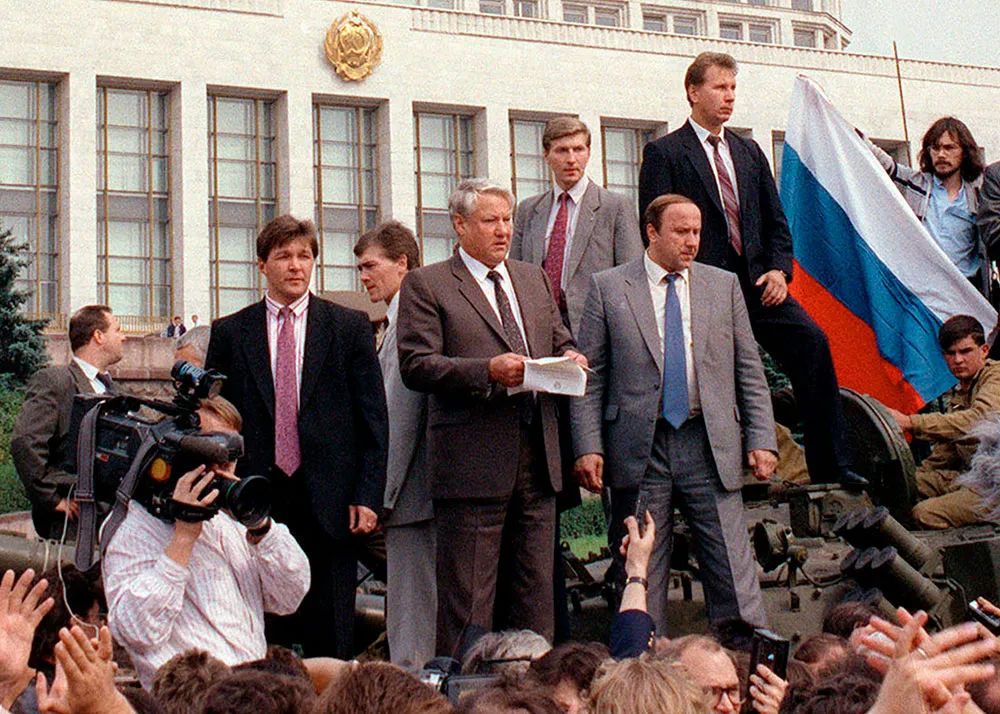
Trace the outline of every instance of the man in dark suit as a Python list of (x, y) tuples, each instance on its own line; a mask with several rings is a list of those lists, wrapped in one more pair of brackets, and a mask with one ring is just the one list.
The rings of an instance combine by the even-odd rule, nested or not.
[(526, 359), (566, 354), (583, 363), (561, 318), (544, 271), (534, 265), (506, 260), (512, 229), (513, 197), (509, 191), (480, 178), (463, 181), (449, 199), (449, 211), (461, 247), (446, 261), (412, 271), (403, 282), (400, 299), (398, 344), (402, 379), (408, 388), (429, 393), (428, 456), (437, 525), (438, 654), (457, 655), (468, 627), (492, 628), (497, 587), (503, 588), (507, 626), (531, 629), (550, 639), (554, 633), (552, 584), (555, 495), (562, 487), (557, 408), (552, 395), (507, 392), (523, 383)]
[(640, 489), (647, 495), (649, 511), (657, 527), (646, 583), (642, 578), (630, 577), (625, 587), (648, 587), (648, 611), (662, 634), (665, 626), (674, 504), (678, 503), (692, 532), (710, 621), (736, 617), (762, 627), (766, 618), (744, 518), (741, 496), (744, 457), (758, 479), (768, 479), (777, 463), (777, 447), (768, 388), (737, 277), (716, 268), (692, 263), (699, 248), (701, 218), (699, 209), (686, 197), (668, 194), (652, 201), (643, 219), (650, 245), (644, 257), (593, 277), (580, 328), (579, 343), (592, 368), (585, 396), (570, 403), (577, 472), (590, 490), (611, 487), (613, 510), (608, 540), (617, 559), (626, 516), (633, 513)]
[(71, 317), (69, 328), (69, 336), (73, 357), (68, 365), (53, 366), (40, 370), (28, 383), (26, 397), (14, 427), (10, 447), (13, 462), (32, 504), (32, 519), (36, 531), (41, 537), (57, 539), (61, 536), (67, 513), (74, 522), (78, 515), (78, 504), (69, 497), (69, 489), (76, 481), (76, 477), (67, 473), (63, 466), (69, 448), (68, 437), (74, 396), (79, 393), (103, 393), (115, 388), (106, 369), (122, 359), (125, 337), (109, 307), (101, 305), (84, 306)]
[(803, 417), (807, 460), (811, 481), (865, 485), (865, 481), (851, 471), (838, 385), (826, 336), (795, 299), (788, 295), (787, 283), (792, 279), (792, 240), (767, 159), (757, 144), (723, 128), (734, 110), (737, 64), (730, 55), (705, 51), (697, 57), (688, 70), (684, 80), (692, 116), (680, 129), (645, 146), (640, 174), (640, 214), (658, 196), (671, 193), (687, 196), (701, 209), (703, 226), (698, 261), (734, 272), (739, 277), (755, 338), (780, 365), (790, 380)]
[(627, 199), (604, 188), (588, 178), (586, 170), (590, 155), (591, 136), (588, 126), (574, 117), (560, 117), (547, 122), (542, 139), (544, 155), (557, 185), (554, 189), (528, 198), (519, 203), (509, 257), (542, 266), (548, 276), (565, 322), (575, 335), (578, 328), (590, 277), (595, 272), (628, 262), (640, 256), (643, 248), (636, 216)]
[(405, 388), (400, 374), (397, 341), (400, 285), (407, 272), (420, 266), (419, 248), (413, 232), (398, 221), (388, 221), (364, 234), (354, 248), (361, 280), (373, 302), (381, 301), (387, 304), (386, 323), (378, 352), (384, 383), (389, 422), (388, 459), (383, 521), (387, 562), (386, 624), (391, 662), (411, 672), (418, 671), (435, 655), (436, 591), (434, 514), (426, 456), (427, 395)]
[(367, 315), (326, 302), (308, 292), (318, 246), (313, 224), (285, 215), (268, 222), (256, 240), (259, 268), (267, 279), (266, 299), (213, 323), (205, 367), (217, 369), (228, 377), (222, 392), (242, 414), (247, 455), (240, 462), (240, 474), (266, 474), (272, 483), (272, 516), (287, 525), (310, 559), (312, 586), (293, 622), (274, 623), (272, 640), (300, 643), (308, 656), (353, 657), (353, 627), (357, 558), (351, 535), (369, 533), (376, 527), (384, 489), (387, 439), (387, 417), (380, 371)]

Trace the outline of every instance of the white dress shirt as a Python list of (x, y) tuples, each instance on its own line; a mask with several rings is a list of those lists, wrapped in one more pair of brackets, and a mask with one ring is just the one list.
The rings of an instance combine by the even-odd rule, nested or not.
[(80, 368), (89, 381), (94, 392), (98, 394), (105, 394), (108, 390), (106, 385), (97, 378), (100, 370), (96, 367), (74, 355), (73, 360)]
[[(482, 291), (502, 326), (502, 321), (496, 299), (494, 282), (487, 277), (490, 268), (483, 263), (470, 256), (463, 248), (459, 248), (459, 255)], [(523, 324), (523, 320), (517, 297), (505, 261), (492, 269), (501, 275), (501, 286), (508, 298), (520, 333), (526, 347), (530, 351)]]
[[(677, 273), (678, 277), (674, 284), (681, 311), (688, 392), (689, 418), (699, 415), (701, 412), (696, 371), (693, 356), (693, 344), (691, 328), (691, 315), (689, 270), (686, 269)], [(669, 273), (652, 260), (647, 253), (643, 255), (650, 293), (653, 304), (661, 349), (664, 342), (665, 312), (668, 282), (664, 279)]]
[[(289, 305), (292, 313), (293, 325), (296, 349), (296, 370), (297, 388), (301, 390), (302, 371), (306, 336), (306, 327), (310, 294), (308, 290), (303, 296)], [(270, 296), (266, 296), (265, 301), (267, 317), (267, 326), (268, 342), (273, 382), (276, 378), (278, 337), (285, 321), (278, 316), (283, 306), (273, 300)]]
[[(719, 179), (714, 156), (716, 151), (708, 140), (712, 133), (689, 117), (688, 121), (695, 132), (703, 149), (706, 153), (710, 167), (715, 177), (719, 193), (720, 205), (725, 206), (722, 193), (722, 188)], [(737, 203), (739, 206), (739, 188), (735, 169), (726, 136), (725, 127), (720, 132), (721, 141), (718, 146), (720, 155), (730, 177)]]
[(133, 500), (124, 521), (110, 542), (102, 564), (110, 630), (128, 651), (142, 685), (149, 690), (155, 671), (173, 656), (192, 648), (204, 649), (230, 666), (265, 657), (267, 646), (264, 633), (264, 612), (282, 615), (294, 613), (310, 587), (310, 566), (305, 554), (284, 525), (273, 522), (270, 530), (256, 546), (246, 540), (246, 528), (222, 512), (205, 523), (193, 549), (187, 569), (164, 554), (175, 528), (151, 515)]
[(582, 178), (566, 192), (557, 185), (553, 190), (553, 202), (547, 224), (545, 246), (545, 253), (548, 254), (549, 241), (558, 213), (560, 205), (560, 196), (565, 193), (569, 196), (567, 204), (567, 221), (563, 259), (563, 269), (561, 273), (561, 288), (565, 289), (568, 282), (568, 272), (565, 267), (568, 263), (571, 252), (571, 247), (579, 213), (579, 207), (590, 181), (585, 173)]

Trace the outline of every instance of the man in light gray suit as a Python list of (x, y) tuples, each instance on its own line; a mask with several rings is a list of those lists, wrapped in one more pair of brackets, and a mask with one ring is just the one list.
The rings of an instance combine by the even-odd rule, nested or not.
[(776, 441), (769, 391), (736, 275), (693, 261), (698, 252), (701, 212), (688, 198), (669, 194), (652, 201), (643, 218), (650, 247), (643, 258), (594, 276), (581, 321), (579, 343), (592, 368), (585, 396), (570, 403), (577, 476), (590, 490), (599, 490), (605, 482), (612, 490), (613, 515), (609, 539), (616, 555), (625, 517), (633, 512), (640, 491), (645, 493), (657, 529), (648, 582), (631, 577), (625, 587), (648, 587), (649, 611), (660, 631), (664, 630), (675, 497), (693, 533), (710, 621), (736, 617), (761, 626), (766, 618), (743, 515), (741, 490), (744, 454), (757, 479), (768, 479), (776, 464)]
[(542, 266), (547, 274), (565, 323), (575, 336), (578, 329), (591, 274), (628, 262), (642, 255), (643, 247), (634, 207), (628, 199), (605, 189), (587, 177), (586, 168), (590, 155), (591, 136), (587, 125), (575, 118), (561, 117), (548, 121), (542, 138), (544, 155), (556, 182), (554, 189), (525, 199), (518, 205), (509, 257)]
[(374, 302), (383, 301), (388, 305), (385, 327), (378, 353), (384, 383), (389, 423), (388, 459), (383, 521), (387, 556), (387, 633), (392, 664), (412, 672), (418, 671), (434, 656), (437, 600), (436, 595), (434, 511), (426, 460), (427, 395), (406, 389), (401, 380), (396, 336), (400, 285), (409, 270), (419, 267), (419, 250), (414, 234), (398, 221), (388, 221), (364, 234), (354, 248), (361, 281)]

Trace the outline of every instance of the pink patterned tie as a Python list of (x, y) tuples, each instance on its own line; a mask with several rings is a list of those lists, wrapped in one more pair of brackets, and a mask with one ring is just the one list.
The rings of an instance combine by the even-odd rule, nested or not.
[(714, 149), (713, 154), (721, 190), (730, 236), (730, 243), (738, 255), (742, 255), (743, 250), (740, 225), (740, 217), (739, 208), (732, 180), (722, 158), (719, 147), (722, 138), (711, 134), (707, 139)]
[(298, 430), (298, 396), (294, 315), (289, 307), (285, 306), (279, 312), (279, 319), (283, 321), (278, 335), (275, 377), (275, 465), (290, 477), (301, 466), (301, 457)]
[(555, 301), (561, 308), (565, 307), (564, 298), (561, 287), (561, 277), (564, 259), (568, 218), (568, 202), (570, 198), (569, 193), (563, 192), (559, 197), (560, 204), (549, 239), (547, 254), (543, 264), (544, 270), (550, 281)]

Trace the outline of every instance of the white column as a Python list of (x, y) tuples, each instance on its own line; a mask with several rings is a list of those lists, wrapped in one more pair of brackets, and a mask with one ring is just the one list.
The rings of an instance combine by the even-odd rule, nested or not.
[(476, 174), (480, 176), (486, 175), (494, 182), (512, 189), (511, 145), (509, 116), (506, 105), (490, 105), (476, 117), (475, 127), (476, 143)]
[(591, 135), (591, 151), (587, 169), (587, 173), (590, 179), (603, 186), (604, 184), (603, 161), (603, 155), (604, 149), (602, 140), (601, 123), (600, 114), (581, 113), (578, 118), (586, 124), (590, 131)]
[(624, 26), (633, 29), (643, 29), (642, 5), (640, 0), (629, 0), (627, 3), (627, 13), (628, 17), (625, 19)]
[(206, 83), (199, 81), (185, 81), (171, 93), (171, 195), (174, 256), (173, 263), (173, 276), (175, 312), (184, 316), (185, 324), (190, 325), (190, 316), (197, 313), (200, 324), (208, 324), (210, 317), (210, 247), (208, 204), (209, 187), (208, 164), (208, 100)]
[(80, 307), (97, 302), (96, 164), (96, 75), (91, 72), (74, 72), (60, 84), (60, 110), (62, 143), (60, 157), (61, 271), (63, 312), (68, 315)]
[(277, 100), (276, 107), (280, 121), (278, 138), (279, 214), (289, 213), (301, 219), (313, 219), (315, 214), (315, 201), (313, 167), (313, 155), (312, 96), (310, 91), (294, 86)]
[(400, 97), (379, 106), (377, 121), (379, 173), (380, 177), (379, 198), (382, 220), (395, 219), (412, 228), (416, 229), (416, 204), (414, 150), (415, 145), (413, 107), (408, 97)]

